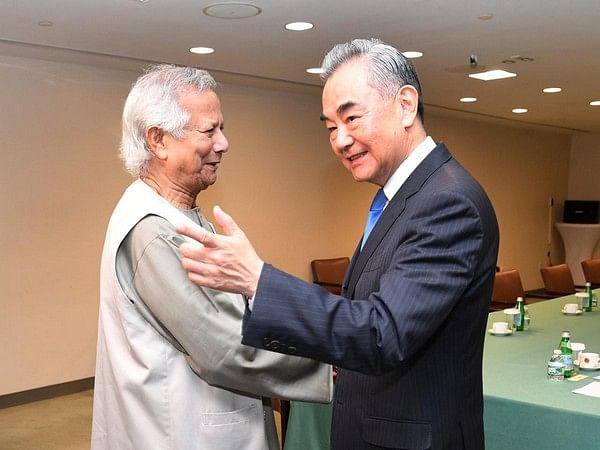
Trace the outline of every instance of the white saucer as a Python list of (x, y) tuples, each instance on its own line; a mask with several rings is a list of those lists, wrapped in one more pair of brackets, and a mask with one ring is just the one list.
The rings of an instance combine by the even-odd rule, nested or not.
[(585, 371), (595, 371), (600, 370), (600, 363), (593, 367), (584, 367), (580, 365), (579, 364), (579, 369)]
[(492, 329), (488, 329), (488, 331), (492, 334), (496, 336), (504, 336), (512, 334), (513, 331), (511, 330), (510, 329), (505, 332), (494, 332), (494, 330)]
[(578, 315), (582, 314), (582, 310), (576, 310), (578, 311), (574, 313), (570, 312), (565, 311), (567, 310), (561, 309), (562, 313), (566, 315)]

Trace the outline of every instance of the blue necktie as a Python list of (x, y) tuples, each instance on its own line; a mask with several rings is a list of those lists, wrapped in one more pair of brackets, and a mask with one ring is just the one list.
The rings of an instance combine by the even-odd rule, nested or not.
[(366, 242), (372, 230), (377, 222), (383, 211), (387, 201), (387, 199), (383, 191), (383, 189), (379, 189), (375, 196), (371, 205), (367, 221), (364, 232), (361, 247), (361, 251)]

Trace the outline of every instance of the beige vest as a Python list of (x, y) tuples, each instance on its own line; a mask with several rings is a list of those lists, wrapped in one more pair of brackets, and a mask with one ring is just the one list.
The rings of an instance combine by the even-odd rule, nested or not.
[(101, 264), (99, 325), (95, 383), (92, 440), (92, 450), (140, 449), (173, 450), (199, 449), (214, 450), (272, 450), (278, 447), (271, 408), (263, 407), (262, 398), (242, 395), (207, 384), (191, 370), (183, 354), (157, 333), (141, 315), (134, 304), (126, 297), (118, 282), (115, 267), (116, 251), (128, 233), (141, 219), (150, 214), (161, 216), (175, 225), (190, 220), (138, 179), (125, 192), (115, 209), (108, 225)]

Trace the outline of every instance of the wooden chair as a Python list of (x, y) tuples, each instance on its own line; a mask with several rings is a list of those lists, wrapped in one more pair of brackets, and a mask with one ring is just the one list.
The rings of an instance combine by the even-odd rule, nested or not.
[(544, 283), (545, 291), (551, 294), (566, 295), (575, 293), (575, 285), (569, 266), (566, 264), (561, 264), (557, 265), (544, 267), (540, 269), (541, 275)]
[(349, 264), (349, 257), (338, 257), (340, 258), (322, 259), (316, 259), (311, 261), (311, 265), (314, 283), (321, 285), (326, 289), (335, 294), (340, 294), (344, 277)]
[(600, 287), (600, 259), (589, 259), (581, 262), (581, 266), (583, 271), (586, 282), (590, 282), (594, 288)]
[(512, 270), (500, 271), (495, 273), (495, 278), (492, 296), (492, 301), (490, 306), (490, 310), (495, 311), (515, 306), (517, 297), (525, 297), (525, 295), (521, 279), (518, 270), (514, 269)]
[[(289, 416), (290, 404), (290, 400), (271, 399), (272, 406), (274, 413), (275, 420), (278, 433), (278, 437), (280, 441), (280, 448), (282, 448), (285, 442), (285, 438)], [(277, 419), (279, 419), (279, 424), (277, 420)]]

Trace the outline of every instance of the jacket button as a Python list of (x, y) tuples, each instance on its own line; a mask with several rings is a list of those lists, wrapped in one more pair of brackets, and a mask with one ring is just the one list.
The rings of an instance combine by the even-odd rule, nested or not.
[(264, 338), (263, 341), (264, 348), (265, 347), (269, 348), (271, 345), (271, 340), (269, 338)]
[(297, 349), (295, 346), (291, 345), (288, 348), (288, 352), (290, 353), (294, 353), (298, 350)]
[(279, 348), (280, 344), (278, 340), (272, 340), (270, 344), (270, 348), (274, 350), (277, 350)]

